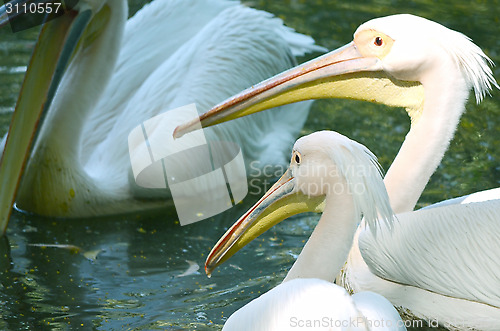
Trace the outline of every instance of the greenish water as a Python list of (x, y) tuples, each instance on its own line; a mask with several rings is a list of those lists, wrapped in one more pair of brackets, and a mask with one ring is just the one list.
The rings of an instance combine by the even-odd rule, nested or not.
[[(209, 280), (203, 273), (203, 264), (207, 253), (222, 234), (257, 198), (250, 196), (240, 205), (212, 219), (183, 227), (175, 224), (176, 212), (146, 213), (99, 219), (55, 220), (15, 212), (12, 217), (7, 237), (0, 239), (0, 330), (64, 329), (124, 329), (211, 330), (218, 329), (232, 312), (279, 283), (295, 259), (317, 220), (317, 215), (303, 215), (282, 223), (248, 246), (223, 266)], [(332, 49), (349, 42), (356, 27), (361, 23), (373, 17), (405, 12), (427, 17), (468, 35), (499, 65), (500, 58), (500, 1), (357, 1), (281, 1), (250, 1), (248, 5), (272, 12), (298, 31), (313, 36), (318, 43)], [(494, 92), (478, 106), (472, 96), (450, 148), (419, 202), (420, 206), (500, 185), (499, 153), (500, 145), (500, 91)], [(390, 165), (409, 127), (409, 122), (404, 110), (366, 103), (340, 100), (320, 100), (314, 105), (302, 134), (322, 129), (334, 129), (368, 146), (379, 158), (385, 170)], [(0, 135), (6, 132), (22, 79), (38, 30), (34, 29), (15, 34), (5, 28), (0, 30)], [(198, 265), (200, 270), (184, 276), (190, 265)], [(144, 2), (133, 1), (131, 11), (137, 10)], [(493, 74), (500, 80), (500, 69), (496, 67)]]

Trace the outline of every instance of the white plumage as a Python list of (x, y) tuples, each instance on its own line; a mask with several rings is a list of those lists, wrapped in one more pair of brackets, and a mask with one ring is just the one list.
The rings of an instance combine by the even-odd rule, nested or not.
[[(478, 102), (497, 84), (488, 65), (490, 61), (482, 51), (465, 36), (435, 23), (418, 17), (403, 15), (373, 20), (362, 25), (357, 31), (369, 29), (383, 32), (395, 39), (393, 47), (381, 61), (384, 69), (396, 78), (416, 80), (423, 84), (425, 95), (422, 108), (414, 112), (408, 109), (413, 124), (396, 158), (384, 179), (393, 208), (400, 214), (392, 232), (382, 227), (381, 234), (382, 240), (371, 237), (369, 232), (359, 232), (359, 249), (356, 240), (342, 275), (337, 279), (347, 288), (357, 291), (376, 290), (407, 314), (430, 321), (435, 319), (442, 325), (452, 329), (470, 329), (494, 330), (500, 322), (500, 293), (495, 285), (498, 281), (499, 264), (495, 262), (494, 255), (500, 252), (500, 246), (492, 244), (500, 234), (497, 227), (500, 216), (499, 189), (476, 193), (476, 201), (488, 200), (468, 205), (461, 205), (443, 201), (440, 208), (411, 212), (423, 189), (440, 162), (457, 126), (471, 88), (473, 88)], [(424, 47), (416, 48), (412, 45), (411, 37), (425, 36)], [(463, 198), (453, 202), (467, 201)]]
[[(393, 231), (382, 226), (381, 233), (376, 238), (366, 231), (362, 232), (359, 239), (360, 249), (364, 259), (373, 272), (381, 278), (397, 282), (404, 279), (406, 284), (448, 296), (484, 303), (493, 306), (500, 307), (500, 293), (497, 288), (500, 281), (500, 276), (490, 261), (496, 260), (496, 252), (500, 252), (500, 228), (491, 226), (489, 221), (497, 216), (494, 211), (500, 210), (500, 200), (491, 200), (484, 202), (468, 203), (398, 214), (398, 218), (404, 226), (395, 226)], [(476, 219), (472, 221), (467, 220), (469, 215), (476, 215)], [(447, 261), (461, 261), (455, 265)], [(432, 273), (436, 278), (428, 277)]]
[[(377, 231), (379, 216), (386, 228), (392, 228), (393, 216), (375, 156), (363, 146), (335, 132), (323, 131), (300, 138), (294, 145), (291, 163), (286, 173), (258, 202), (233, 225), (219, 241), (207, 258), (206, 269), (208, 273), (236, 250), (232, 247), (240, 247), (246, 244), (248, 237), (253, 238), (273, 224), (289, 216), (288, 205), (299, 199), (298, 204), (319, 197), (325, 197), (324, 212), (311, 236), (282, 284), (246, 305), (228, 319), (223, 330), (267, 330), (271, 331), (300, 329), (329, 330), (405, 330), (404, 324), (394, 308), (385, 298), (374, 293), (363, 292), (351, 298), (344, 289), (330, 282), (340, 270), (349, 252), (355, 231), (363, 214), (374, 235)], [(278, 216), (267, 219), (267, 212)]]
[(282, 283), (241, 308), (231, 315), (224, 325), (223, 331), (285, 331), (302, 330), (329, 331), (346, 330), (359, 331), (363, 330), (378, 331), (397, 331), (406, 330), (403, 322), (396, 311), (388, 300), (373, 292), (363, 292), (350, 296), (343, 288), (326, 281), (318, 279), (296, 279)]
[(500, 294), (496, 285), (499, 281), (496, 255), (500, 248), (497, 239), (500, 234), (497, 224), (500, 200), (487, 200), (489, 201), (450, 205), (397, 214), (398, 219), (392, 231), (382, 227), (375, 238), (367, 231), (358, 231), (354, 240), (359, 245), (354, 245), (341, 275), (336, 281), (353, 292), (373, 290), (383, 295), (400, 309), (407, 319), (416, 317), (429, 321), (434, 321), (450, 329), (467, 330), (471, 329), (486, 330), (495, 330), (500, 320)]
[[(448, 201), (411, 214), (430, 177), (440, 163), (457, 127), (471, 89), (475, 91), (477, 103), (494, 87), (499, 87), (492, 74), (491, 61), (480, 48), (464, 35), (424, 18), (403, 14), (374, 19), (361, 25), (355, 32), (353, 41), (345, 46), (263, 82), (221, 103), (200, 118), (204, 125), (236, 117), (296, 101), (318, 98), (351, 98), (404, 107), (411, 119), (411, 128), (384, 180), (392, 207), (399, 215), (392, 234), (382, 226), (381, 237), (390, 238), (390, 242), (381, 241), (359, 228), (347, 263), (337, 281), (348, 289), (356, 291), (371, 290), (382, 294), (409, 317), (417, 317), (438, 322), (451, 329), (471, 329), (496, 330), (500, 324), (500, 315), (498, 277), (500, 266), (495, 257), (500, 251), (498, 245), (493, 243), (498, 236), (500, 188)], [(310, 276), (321, 275), (326, 267), (322, 265), (331, 263), (329, 257), (320, 253), (315, 256), (317, 267), (309, 270)], [(176, 129), (181, 134), (189, 131), (190, 123)], [(458, 202), (479, 201), (468, 206)]]

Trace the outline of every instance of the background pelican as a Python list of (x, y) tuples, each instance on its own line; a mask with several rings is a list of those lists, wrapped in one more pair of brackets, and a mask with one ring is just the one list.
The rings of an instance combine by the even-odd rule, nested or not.
[(343, 330), (353, 326), (355, 330), (405, 330), (404, 324), (391, 304), (381, 296), (368, 292), (358, 293), (358, 297), (350, 298), (345, 290), (327, 281), (333, 279), (343, 265), (352, 244), (353, 237), (362, 215), (374, 234), (377, 230), (377, 222), (381, 222), (391, 229), (393, 221), (393, 215), (375, 156), (363, 146), (335, 132), (323, 130), (301, 138), (294, 145), (290, 166), (281, 179), (227, 231), (209, 254), (206, 264), (206, 270), (209, 275), (215, 267), (232, 255), (241, 247), (286, 216), (291, 210), (304, 208), (304, 204), (318, 205), (325, 199), (323, 214), (310, 238), (288, 274), (285, 282), (251, 302), (231, 316), (224, 327), (225, 330), (292, 330), (301, 325), (292, 325), (293, 320), (310, 321), (328, 319), (331, 323), (316, 325), (316, 329), (305, 324), (303, 329), (326, 330)]
[[(204, 125), (210, 125), (286, 103), (313, 98), (340, 97), (372, 101), (405, 108), (412, 121), (411, 129), (384, 180), (393, 209), (398, 213), (412, 211), (426, 184), (443, 157), (463, 112), (470, 89), (474, 89), (478, 103), (497, 84), (488, 65), (490, 61), (484, 53), (464, 35), (431, 21), (411, 15), (396, 15), (372, 20), (361, 25), (355, 33), (353, 42), (339, 49), (259, 84), (215, 107), (201, 118)], [(493, 243), (498, 233), (500, 189), (493, 189), (469, 198), (481, 202), (473, 205), (457, 205), (456, 202), (467, 202), (465, 198), (447, 202), (442, 207), (415, 213), (398, 222), (390, 243), (360, 238), (358, 249), (358, 234), (346, 266), (340, 280), (350, 290), (375, 290), (390, 300), (394, 305), (404, 307), (420, 318), (429, 319), (436, 318), (444, 326), (461, 329), (473, 328), (494, 330), (500, 322), (500, 291), (488, 284), (498, 284), (498, 265), (492, 255), (498, 254), (500, 247)], [(176, 129), (179, 135), (189, 130), (187, 125)], [(408, 236), (415, 238), (414, 243), (406, 245)], [(390, 234), (383, 234), (381, 238), (388, 238)]]
[[(2, 163), (2, 212), (9, 211), (25, 155), (19, 151), (28, 148), (31, 136), (21, 128), (29, 117), (35, 125), (46, 96), (41, 85), (48, 91), (50, 76), (47, 61), (57, 57), (59, 48), (69, 56), (77, 43), (77, 48), (61, 80), (50, 108), (42, 117), (44, 124), (40, 129), (17, 196), (17, 205), (22, 209), (44, 215), (61, 216), (78, 216), (108, 214), (158, 206), (158, 200), (152, 203), (138, 202), (133, 198), (149, 198), (158, 192), (139, 190), (130, 175), (130, 164), (127, 147), (127, 136), (134, 127), (157, 114), (193, 102), (203, 110), (244, 88), (293, 65), (295, 55), (322, 48), (315, 46), (311, 38), (294, 32), (268, 13), (244, 7), (237, 2), (221, 1), (155, 1), (147, 5), (127, 22), (127, 4), (125, 0), (110, 0), (94, 2), (81, 1), (76, 8), (78, 15), (74, 20), (68, 16), (49, 22), (42, 31), (22, 90), (36, 90), (40, 95), (27, 97), (27, 93), (21, 93), (8, 140)], [(302, 127), (308, 112), (309, 104), (297, 105), (281, 129), (277, 130), (271, 125), (274, 114), (251, 118), (207, 133), (207, 140), (231, 140), (241, 145), (247, 161), (257, 160), (261, 166), (285, 161), (283, 151)], [(68, 47), (61, 31), (64, 27), (75, 35)], [(2, 215), (2, 225), (6, 224), (8, 215)], [(281, 141), (281, 148), (268, 142)], [(43, 75), (47, 82), (43, 83), (38, 75)], [(27, 145), (21, 150), (19, 140)], [(9, 154), (9, 144), (16, 144)], [(17, 116), (22, 124), (13, 123)], [(179, 162), (179, 166), (186, 167), (186, 162)], [(240, 74), (235, 79), (234, 70)], [(60, 48), (53, 47), (57, 41)]]

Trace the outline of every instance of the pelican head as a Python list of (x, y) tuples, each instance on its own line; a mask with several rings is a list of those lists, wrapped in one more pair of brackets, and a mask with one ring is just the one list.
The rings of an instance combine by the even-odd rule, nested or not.
[(352, 206), (345, 205), (345, 212), (353, 212), (353, 224), (341, 224), (337, 226), (352, 226), (354, 230), (362, 216), (372, 231), (376, 231), (376, 223), (379, 218), (390, 226), (392, 219), (392, 213), (376, 157), (364, 146), (333, 131), (320, 131), (298, 139), (293, 148), (290, 166), (284, 174), (265, 194), (261, 199), (232, 226), (213, 248), (206, 261), (205, 268), (208, 275), (219, 265), (252, 240), (274, 225), (295, 214), (311, 211), (318, 212), (332, 205), (342, 197), (347, 197), (347, 201), (352, 201)]
[[(448, 69), (450, 64), (457, 69), (457, 76), (453, 78), (456, 84), (458, 79), (464, 82), (463, 86), (468, 90), (473, 87), (478, 103), (482, 100), (493, 84), (498, 87), (493, 77), (490, 67), (493, 63), (478, 46), (473, 43), (467, 36), (424, 18), (407, 14), (402, 14), (371, 20), (361, 25), (354, 34), (354, 41), (363, 57), (374, 57), (380, 60), (380, 64), (384, 72), (398, 80), (420, 82), (425, 86), (441, 80), (435, 76), (442, 71), (438, 69), (444, 66)], [(454, 71), (449, 69), (448, 73)]]
[[(412, 122), (417, 120), (430, 96), (429, 91), (435, 90), (444, 91), (449, 87), (454, 93), (451, 97), (465, 103), (469, 90), (473, 87), (478, 103), (493, 86), (498, 87), (490, 68), (491, 60), (466, 36), (427, 19), (407, 14), (400, 14), (371, 20), (361, 25), (355, 32), (353, 41), (340, 48), (273, 77), (240, 93), (216, 106), (200, 117), (202, 126), (209, 126), (284, 104), (310, 99), (331, 98), (346, 98), (376, 102), (391, 106), (404, 107), (412, 118)], [(195, 129), (195, 121), (178, 127), (173, 135), (180, 136)]]

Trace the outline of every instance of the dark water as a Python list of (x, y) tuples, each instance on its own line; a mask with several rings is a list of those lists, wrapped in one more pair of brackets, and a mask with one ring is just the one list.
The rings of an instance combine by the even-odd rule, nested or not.
[[(301, 215), (279, 225), (255, 241), (220, 268), (209, 280), (202, 270), (206, 255), (219, 237), (255, 200), (254, 196), (246, 198), (244, 203), (215, 218), (183, 227), (176, 224), (175, 210), (98, 219), (63, 220), (47, 219), (15, 212), (11, 219), (7, 237), (0, 238), (0, 329), (10, 330), (29, 329), (126, 329), (209, 330), (218, 329), (232, 312), (279, 283), (301, 249), (318, 217), (314, 215)], [(361, 23), (373, 17), (405, 12), (427, 17), (468, 35), (496, 62), (500, 64), (500, 1), (358, 1), (350, 3), (342, 1), (281, 1), (248, 1), (248, 5), (272, 12), (298, 31), (312, 36), (320, 43), (331, 50), (350, 41), (354, 30)], [(478, 106), (472, 96), (450, 149), (419, 202), (419, 206), (500, 185), (499, 153), (500, 145), (500, 92), (495, 91)], [(409, 121), (404, 111), (361, 102), (337, 100), (321, 100), (314, 104), (303, 134), (322, 129), (334, 129), (368, 146), (379, 158), (385, 170), (390, 165), (409, 127)], [(0, 30), (0, 135), (6, 132), (33, 44), (38, 32), (34, 29), (15, 34), (4, 28)], [(131, 2), (131, 12), (141, 7), (143, 2)], [(494, 68), (495, 77), (500, 78), (500, 68)]]

